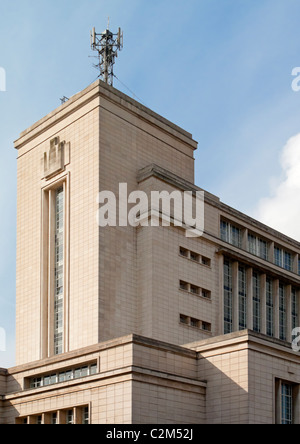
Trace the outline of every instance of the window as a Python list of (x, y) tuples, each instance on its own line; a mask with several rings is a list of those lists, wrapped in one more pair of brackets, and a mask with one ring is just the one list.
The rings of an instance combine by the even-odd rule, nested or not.
[(200, 255), (196, 253), (192, 252), (190, 252), (190, 259), (196, 262), (200, 262)]
[(179, 250), (179, 254), (180, 256), (191, 260), (202, 265), (209, 266), (211, 265), (211, 260), (208, 258), (200, 254), (189, 250), (183, 247), (180, 247)]
[(273, 337), (274, 335), (274, 310), (273, 289), (273, 284), (271, 279), (267, 277), (266, 280), (266, 332), (268, 336)]
[(66, 420), (66, 424), (74, 424), (74, 413), (73, 409), (71, 409), (67, 411)]
[(268, 251), (267, 246), (268, 246), (267, 242), (262, 239), (261, 239), (254, 235), (250, 234), (248, 234), (248, 250), (250, 253), (262, 258), (262, 259), (267, 260), (268, 258)]
[(182, 324), (189, 325), (189, 319), (188, 317), (184, 315), (180, 315), (180, 323)]
[(37, 388), (42, 386), (42, 378), (33, 378), (31, 382), (30, 388)]
[(97, 364), (94, 364), (90, 366), (90, 375), (95, 375), (97, 372)]
[(211, 261), (210, 259), (203, 256), (201, 258), (202, 265), (209, 266), (211, 265)]
[(282, 340), (286, 340), (286, 323), (287, 319), (286, 312), (286, 295), (285, 288), (283, 284), (280, 284), (279, 287), (279, 338)]
[(221, 239), (226, 242), (231, 244), (239, 248), (241, 248), (242, 239), (241, 230), (241, 229), (235, 226), (228, 222), (221, 220), (220, 229), (221, 233)]
[(180, 247), (180, 254), (183, 258), (184, 257), (188, 258), (189, 256), (189, 251), (186, 249), (182, 247)]
[(180, 323), (186, 325), (190, 327), (196, 328), (200, 330), (202, 330), (206, 332), (210, 332), (212, 331), (212, 327), (210, 323), (202, 321), (198, 319), (194, 318), (181, 314), (180, 315)]
[(246, 286), (246, 271), (245, 267), (241, 266), (239, 266), (238, 275), (238, 279), (239, 301), (239, 330), (243, 330), (246, 329), (247, 325), (247, 307)]
[(89, 424), (89, 409), (90, 408), (86, 407), (84, 409), (83, 407), (82, 416), (82, 424)]
[(82, 367), (78, 367), (54, 374), (36, 378), (32, 378), (30, 381), (30, 388), (37, 388), (39, 387), (53, 385), (57, 383), (66, 382), (70, 380), (76, 379), (84, 377), (93, 375), (97, 373), (97, 364), (93, 364)]
[(64, 310), (63, 306), (64, 292), (64, 192), (63, 188), (59, 188), (56, 192), (55, 205), (55, 263), (54, 272), (55, 276), (54, 305), (54, 354), (57, 355), (63, 353), (63, 324)]
[(184, 282), (185, 281), (180, 281), (180, 289), (186, 291), (188, 291), (189, 287), (188, 283)]
[(73, 379), (73, 372), (74, 371), (71, 370), (67, 371), (59, 373), (58, 382), (63, 382)]
[(281, 424), (292, 424), (293, 422), (293, 410), (292, 389), (292, 385), (287, 383), (282, 383), (281, 386)]
[(292, 288), (291, 297), (291, 306), (292, 314), (291, 312), (292, 318), (292, 330), (298, 327), (299, 327), (298, 316), (299, 318), (299, 304), (298, 300), (297, 291), (295, 288)]
[(54, 424), (58, 424), (58, 417), (57, 412), (53, 413), (51, 415), (51, 424), (56, 425)]
[(196, 319), (192, 318), (190, 320), (190, 325), (193, 327), (199, 328), (200, 326), (200, 321)]
[(298, 415), (296, 412), (298, 411), (299, 385), (292, 382), (278, 379), (276, 379), (275, 384), (275, 390), (276, 420), (276, 424), (290, 425), (295, 424)]
[(254, 271), (252, 280), (253, 286), (253, 330), (257, 332), (260, 332), (261, 315), (260, 294), (260, 275)]
[(55, 374), (53, 375), (44, 377), (43, 380), (43, 385), (45, 386), (55, 384), (57, 381), (57, 375)]
[(232, 333), (233, 329), (233, 308), (232, 277), (232, 263), (228, 260), (225, 259), (224, 262), (224, 334)]
[(282, 257), (282, 250), (280, 248), (276, 247), (274, 247), (274, 260), (275, 264), (281, 267), (282, 267), (283, 262)]
[(73, 408), (69, 408), (64, 410), (60, 410), (60, 415), (58, 411), (43, 412), (37, 415), (16, 418), (15, 423), (18, 424), (81, 424), (90, 424), (91, 420), (90, 419), (89, 407), (86, 405), (81, 406), (77, 406)]
[(211, 332), (211, 324), (202, 321), (202, 330), (206, 331)]
[(200, 288), (196, 286), (192, 285), (190, 285), (190, 292), (194, 294), (199, 295), (200, 293)]
[(211, 299), (211, 292), (207, 290), (201, 289), (201, 295), (202, 297), (207, 299)]
[(292, 271), (292, 254), (280, 248), (275, 246), (274, 249), (274, 261), (275, 265), (276, 265), (287, 270), (288, 271)]
[(188, 283), (184, 281), (180, 281), (179, 284), (179, 289), (185, 291), (186, 291), (194, 295), (200, 296), (206, 299), (211, 299), (211, 292), (208, 290), (200, 288), (200, 287), (193, 284)]

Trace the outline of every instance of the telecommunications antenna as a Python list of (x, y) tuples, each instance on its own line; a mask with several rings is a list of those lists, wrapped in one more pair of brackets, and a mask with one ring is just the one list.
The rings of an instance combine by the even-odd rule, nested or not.
[(91, 34), (91, 49), (98, 52), (98, 56), (97, 56), (99, 60), (98, 64), (94, 65), (100, 72), (99, 78), (109, 85), (113, 86), (113, 67), (115, 63), (115, 59), (118, 55), (118, 51), (121, 51), (123, 47), (123, 33), (120, 27), (117, 34), (113, 34), (109, 29), (109, 18), (108, 20), (108, 25), (106, 30), (100, 34), (97, 34), (95, 28), (92, 29)]

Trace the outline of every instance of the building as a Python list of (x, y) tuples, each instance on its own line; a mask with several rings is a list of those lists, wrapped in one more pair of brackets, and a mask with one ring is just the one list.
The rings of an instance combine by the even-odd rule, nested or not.
[[(300, 356), (292, 347), (292, 330), (299, 326), (300, 244), (222, 203), (219, 198), (194, 186), (194, 155), (197, 145), (190, 134), (103, 82), (97, 81), (22, 133), (15, 144), (18, 154), (17, 288), (17, 321), (16, 368), (0, 370), (0, 423), (9, 424), (105, 423), (112, 424), (172, 423), (177, 424), (235, 423), (299, 423)], [(106, 190), (119, 197), (119, 184), (127, 184), (128, 194), (137, 190), (147, 196), (153, 191), (184, 194), (187, 190), (204, 194), (204, 231), (202, 236), (187, 237), (185, 228), (176, 225), (174, 207), (170, 226), (134, 226), (119, 222), (116, 226), (98, 227), (99, 192)], [(162, 208), (159, 217), (165, 216)]]

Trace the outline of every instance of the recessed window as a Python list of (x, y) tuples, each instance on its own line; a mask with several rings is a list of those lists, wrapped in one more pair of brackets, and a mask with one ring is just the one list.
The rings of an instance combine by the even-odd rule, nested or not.
[(189, 256), (189, 251), (186, 249), (182, 247), (180, 247), (180, 254), (183, 258), (184, 257), (188, 258)]
[(207, 299), (211, 299), (211, 292), (207, 290), (203, 289), (201, 289), (201, 295), (202, 297)]
[(293, 259), (292, 255), (291, 253), (286, 251), (279, 247), (275, 246), (274, 249), (274, 264), (288, 271), (292, 271), (293, 265), (292, 267)]
[(299, 385), (291, 382), (277, 379), (275, 385), (276, 401), (275, 399), (276, 413), (276, 424), (289, 425), (294, 425), (296, 417), (296, 412), (298, 409), (298, 401)]
[(97, 373), (97, 364), (92, 364), (87, 366), (71, 369), (61, 372), (54, 374), (48, 375), (42, 376), (44, 377), (32, 378), (30, 381), (30, 388), (35, 388), (52, 385), (59, 383), (66, 382), (71, 380), (80, 378), (93, 375)]
[(239, 266), (238, 271), (238, 283), (239, 305), (239, 330), (243, 330), (247, 328), (247, 302), (246, 281), (246, 270), (244, 266)]
[(207, 258), (208, 257), (203, 256), (199, 253), (192, 251), (189, 250), (183, 247), (181, 247), (180, 246), (179, 251), (180, 256), (191, 260), (192, 261), (202, 265), (209, 266), (211, 265), (211, 259)]
[(18, 424), (76, 424), (89, 424), (91, 423), (89, 407), (85, 405), (83, 406), (78, 406), (71, 408), (60, 410), (60, 415), (58, 411), (43, 412), (43, 414), (21, 417), (16, 418), (15, 423)]
[(194, 327), (199, 328), (200, 326), (200, 321), (196, 319), (192, 318), (191, 317), (190, 324), (193, 328)]
[(190, 252), (190, 259), (196, 262), (200, 262), (200, 255), (196, 253), (192, 252)]
[(223, 220), (221, 220), (220, 227), (220, 231), (221, 231), (220, 235), (222, 240), (235, 246), (239, 248), (241, 248), (242, 240), (242, 230), (238, 227), (234, 225), (233, 224)]
[(180, 323), (187, 325), (189, 325), (189, 319), (188, 317), (184, 315), (180, 315)]
[(66, 425), (67, 424), (74, 424), (74, 413), (73, 409), (71, 409), (67, 411)]
[(294, 288), (292, 288), (291, 295), (291, 308), (292, 314), (291, 312), (292, 318), (292, 329), (294, 329), (299, 326), (298, 317), (299, 319), (299, 299), (297, 294), (297, 290)]
[(180, 289), (186, 291), (190, 290), (189, 289), (189, 287), (188, 283), (184, 282), (185, 281), (180, 281)]
[(58, 424), (58, 417), (57, 412), (55, 412), (51, 414), (51, 424), (53, 425)]
[(267, 241), (264, 240), (254, 235), (250, 234), (248, 234), (248, 250), (250, 253), (262, 258), (262, 259), (267, 260), (268, 260), (268, 246)]
[(260, 276), (257, 272), (253, 272), (252, 282), (253, 300), (253, 329), (256, 333), (261, 331), (261, 300), (260, 296), (261, 280)]
[(200, 293), (200, 288), (194, 285), (190, 285), (190, 292), (194, 294), (199, 295)]
[(206, 331), (211, 332), (211, 324), (206, 322), (203, 322), (202, 320), (202, 327), (201, 325), (202, 330)]
[(274, 307), (273, 286), (273, 282), (271, 278), (267, 277), (266, 280), (266, 328), (266, 332), (268, 336), (273, 337), (274, 335)]
[(211, 265), (211, 261), (210, 259), (203, 256), (202, 255), (201, 260), (202, 265), (209, 266)]
[(211, 291), (202, 288), (193, 284), (188, 283), (184, 281), (180, 281), (179, 286), (180, 290), (186, 291), (194, 295), (196, 295), (202, 297), (206, 299), (211, 299)]
[(279, 288), (279, 339), (286, 341), (287, 323), (287, 313), (286, 306), (287, 308), (286, 290), (284, 285), (280, 283)]
[(232, 267), (232, 262), (226, 259), (224, 261), (224, 287), (223, 291), (224, 297), (224, 334), (232, 333), (233, 329), (233, 290)]
[(83, 407), (82, 416), (82, 424), (89, 424), (89, 409), (90, 408), (86, 407), (84, 409)]
[(202, 330), (206, 332), (210, 332), (212, 331), (212, 327), (210, 323), (202, 321), (198, 319), (181, 314), (180, 315), (180, 323), (186, 325), (190, 327), (196, 328), (200, 330)]

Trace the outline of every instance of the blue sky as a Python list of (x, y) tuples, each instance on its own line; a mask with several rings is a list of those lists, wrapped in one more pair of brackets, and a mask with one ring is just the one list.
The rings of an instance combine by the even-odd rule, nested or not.
[[(300, 94), (291, 89), (293, 67), (300, 66), (300, 0), (142, 0), (52, 0), (15, 0), (11, 2), (0, 1), (0, 67), (5, 68), (7, 79), (6, 92), (0, 92), (0, 209), (2, 216), (0, 220), (0, 326), (7, 331), (7, 353), (0, 352), (0, 367), (14, 365), (16, 209), (16, 153), (13, 148), (13, 142), (22, 131), (58, 106), (63, 95), (70, 97), (97, 79), (97, 72), (92, 66), (89, 32), (94, 25), (99, 33), (106, 28), (108, 15), (112, 31), (121, 26), (124, 31), (124, 48), (117, 60), (115, 71), (122, 84), (115, 80), (114, 86), (132, 97), (130, 90), (147, 106), (192, 133), (199, 144), (196, 160), (196, 184), (219, 196), (222, 201), (252, 216), (265, 218), (261, 208), (272, 205), (270, 224), (276, 228), (277, 218), (276, 211), (280, 211), (280, 191), (289, 173), (288, 162), (282, 163), (284, 148), (289, 140), (300, 133)], [(296, 138), (293, 145), (293, 153), (300, 151), (300, 141)], [(280, 229), (289, 235), (288, 223), (283, 221)], [(298, 196), (298, 184), (293, 195)], [(295, 206), (295, 199), (289, 204)]]

